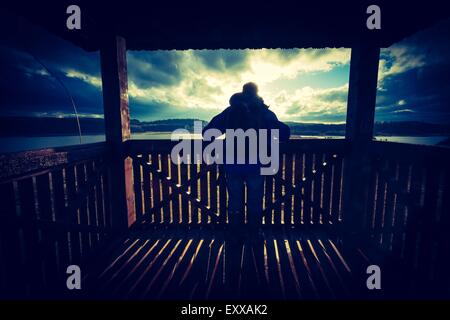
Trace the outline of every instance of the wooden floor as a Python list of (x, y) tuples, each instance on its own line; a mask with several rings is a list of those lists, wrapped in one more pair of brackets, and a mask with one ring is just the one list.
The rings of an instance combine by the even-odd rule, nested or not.
[(97, 258), (85, 280), (90, 298), (121, 299), (291, 299), (347, 299), (373, 297), (373, 291), (369, 292), (366, 286), (366, 267), (376, 261), (361, 249), (343, 250), (341, 241), (336, 237), (298, 232), (286, 234), (265, 232), (264, 236), (258, 240), (240, 239), (235, 235), (223, 232), (199, 231), (192, 231), (187, 235), (180, 235), (178, 231), (153, 230), (148, 232), (135, 232), (120, 242), (113, 248)]

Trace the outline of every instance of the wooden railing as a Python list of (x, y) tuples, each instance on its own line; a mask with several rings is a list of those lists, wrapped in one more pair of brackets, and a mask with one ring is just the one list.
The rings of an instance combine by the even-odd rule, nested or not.
[(102, 143), (97, 144), (59, 148), (0, 155), (1, 176), (0, 181), (1, 206), (0, 211), (0, 233), (1, 287), (10, 299), (16, 296), (31, 296), (35, 293), (49, 292), (49, 288), (65, 287), (66, 267), (72, 264), (78, 264), (99, 246), (108, 234), (110, 229), (109, 197), (105, 171), (106, 146)]
[(450, 265), (450, 237), (448, 236), (450, 228), (450, 149), (439, 147), (413, 145), (385, 142), (372, 142), (368, 147), (366, 163), (370, 173), (366, 184), (365, 213), (362, 230), (371, 237), (371, 242), (386, 252), (397, 258), (401, 258), (417, 277), (411, 278), (420, 279), (423, 283), (413, 283), (422, 287), (428, 282), (440, 282), (447, 291), (450, 286), (448, 272)]
[[(29, 295), (43, 287), (49, 288), (65, 284), (67, 265), (80, 263), (94, 251), (111, 232), (111, 205), (106, 171), (109, 154), (105, 144), (96, 144), (25, 152), (0, 156), (0, 191), (2, 202), (0, 210), (0, 287), (8, 292), (8, 297)], [(443, 289), (448, 288), (449, 277), (445, 276), (450, 266), (450, 238), (447, 233), (450, 228), (450, 149), (382, 142), (371, 142), (364, 152), (361, 176), (365, 181), (364, 197), (360, 198), (364, 214), (359, 230), (373, 245), (397, 258), (401, 258), (420, 281), (434, 283), (441, 280)], [(125, 143), (123, 157), (131, 157), (133, 164), (136, 222), (133, 226), (222, 227), (227, 225), (227, 194), (222, 166), (201, 164), (174, 164), (170, 159), (170, 152), (176, 142), (157, 140), (130, 140)], [(345, 228), (346, 214), (343, 210), (344, 169), (347, 154), (352, 151), (349, 142), (342, 140), (293, 140), (281, 145), (280, 169), (276, 175), (266, 177), (264, 191), (262, 223), (264, 227), (326, 227), (330, 230)], [(414, 283), (420, 288), (424, 283)]]
[[(127, 153), (133, 160), (136, 213), (137, 224), (170, 225), (186, 225), (190, 226), (207, 225), (222, 225), (227, 223), (227, 195), (223, 170), (222, 166), (201, 164), (174, 164), (170, 158), (170, 152), (176, 142), (151, 140), (133, 140), (127, 142)], [(347, 143), (343, 140), (293, 140), (281, 145), (280, 169), (276, 175), (265, 179), (262, 225), (305, 226), (338, 225), (342, 220), (342, 184), (343, 158), (347, 149)]]

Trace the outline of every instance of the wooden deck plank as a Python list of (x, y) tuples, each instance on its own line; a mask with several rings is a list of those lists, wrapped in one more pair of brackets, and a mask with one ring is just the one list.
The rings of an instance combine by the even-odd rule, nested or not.
[(112, 288), (110, 292), (113, 298), (123, 298), (125, 294), (140, 274), (139, 272), (156, 254), (161, 248), (164, 244), (160, 238), (155, 238), (148, 243), (146, 247), (140, 250), (139, 254), (133, 261), (135, 262), (128, 268), (127, 272), (120, 277), (120, 280), (114, 282), (111, 286)]
[[(166, 292), (166, 289), (171, 285), (169, 284), (174, 283), (181, 277), (182, 273), (181, 270), (185, 267), (188, 262), (187, 257), (191, 254), (189, 253), (195, 252), (195, 247), (196, 241), (192, 238), (191, 238), (186, 240), (186, 241), (182, 248), (182, 253), (178, 257), (176, 263), (172, 267), (169, 274), (164, 278), (162, 283), (157, 289), (155, 285), (155, 291), (158, 291), (157, 298), (161, 298)], [(170, 298), (170, 290), (166, 296)]]
[(176, 240), (175, 242), (174, 239), (167, 239), (157, 253), (153, 256), (151, 261), (146, 265), (144, 270), (141, 270), (139, 275), (137, 279), (133, 282), (126, 292), (125, 295), (126, 298), (141, 298), (147, 284), (153, 272), (159, 268), (163, 262), (165, 257), (170, 250), (172, 250), (176, 244)]
[[(144, 232), (135, 233), (126, 244), (121, 244), (119, 250), (105, 262), (98, 277), (91, 277), (89, 281), (95, 281), (89, 287), (100, 288), (94, 296), (118, 299), (228, 299), (232, 298), (237, 299), (327, 299), (362, 298), (364, 292), (367, 264), (376, 262), (364, 251), (341, 250), (340, 243), (325, 235), (292, 233), (285, 235), (280, 232), (266, 232), (264, 238), (234, 242), (240, 249), (230, 252), (233, 248), (229, 246), (220, 233), (203, 232), (199, 230), (188, 235), (184, 235), (178, 231), (170, 232), (157, 229), (150, 239)], [(233, 256), (237, 258), (237, 265), (228, 262)], [(234, 278), (236, 285), (229, 285)]]

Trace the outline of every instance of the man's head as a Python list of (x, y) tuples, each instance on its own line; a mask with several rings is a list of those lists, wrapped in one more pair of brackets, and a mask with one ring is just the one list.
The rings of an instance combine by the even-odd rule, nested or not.
[(251, 96), (257, 96), (258, 94), (258, 88), (256, 84), (252, 82), (247, 82), (249, 83), (244, 84), (242, 92), (244, 95)]
[(229, 101), (230, 105), (230, 106), (235, 107), (241, 107), (243, 105), (244, 101), (243, 96), (242, 98), (242, 93), (236, 93), (232, 95)]

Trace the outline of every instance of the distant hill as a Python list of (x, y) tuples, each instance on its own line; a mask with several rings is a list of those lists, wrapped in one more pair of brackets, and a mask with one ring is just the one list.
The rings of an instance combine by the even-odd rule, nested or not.
[(131, 127), (131, 131), (135, 133), (146, 132), (171, 132), (178, 129), (185, 129), (189, 131), (193, 131), (194, 127), (194, 121), (201, 121), (204, 127), (208, 122), (196, 119), (174, 119), (160, 120), (149, 122), (142, 122), (133, 118), (130, 122)]
[[(374, 125), (374, 134), (380, 136), (393, 136), (391, 135), (400, 136), (445, 136), (450, 135), (450, 125), (436, 124), (423, 122), (409, 121), (404, 121), (400, 122), (376, 122)], [(287, 122), (291, 129), (291, 134), (304, 135), (326, 135), (330, 136), (335, 135), (345, 135), (345, 124), (333, 124), (311, 123), (307, 123)]]
[[(70, 135), (78, 135), (77, 123), (75, 118), (56, 118), (34, 117), (0, 117), (0, 136), (6, 137), (11, 136), (47, 136)], [(450, 136), (450, 125), (435, 124), (422, 122), (379, 122), (375, 123), (375, 135), (418, 136)], [(172, 119), (153, 121), (141, 121), (133, 119), (130, 121), (132, 133), (153, 132), (171, 132), (180, 128), (193, 132), (193, 126), (195, 119)], [(291, 133), (295, 135), (319, 135), (324, 136), (345, 135), (345, 124), (302, 123), (298, 122), (287, 122), (291, 129)], [(83, 135), (104, 134), (104, 120), (97, 118), (80, 118), (81, 130)], [(203, 125), (208, 122), (202, 121)]]
[[(49, 117), (0, 117), (0, 136), (6, 137), (11, 136), (43, 136), (78, 135), (78, 128), (76, 118), (72, 117), (61, 118)], [(82, 135), (86, 135), (104, 134), (104, 120), (100, 118), (80, 118), (80, 123)]]
[(298, 135), (313, 135), (334, 136), (345, 135), (345, 124), (334, 124), (312, 123), (285, 122), (291, 129), (291, 134)]

